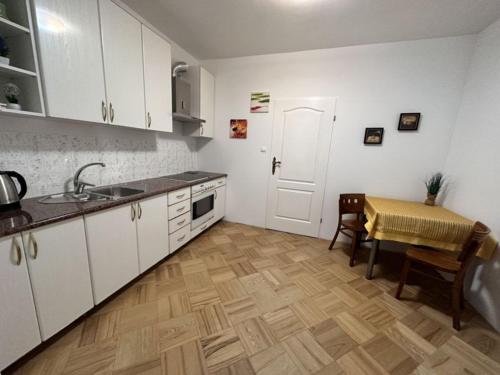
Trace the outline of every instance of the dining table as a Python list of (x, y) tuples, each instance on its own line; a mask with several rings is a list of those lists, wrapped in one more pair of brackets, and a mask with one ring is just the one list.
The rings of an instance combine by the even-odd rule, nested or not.
[[(474, 225), (473, 221), (441, 206), (430, 206), (419, 202), (402, 200), (371, 196), (367, 196), (365, 200), (364, 214), (367, 220), (365, 226), (368, 233), (367, 237), (373, 240), (366, 272), (366, 279), (372, 279), (373, 271), (380, 245), (380, 241), (386, 240), (453, 252), (460, 252)], [(489, 259), (497, 248), (498, 243), (494, 236), (490, 235), (478, 252), (477, 256), (484, 259)]]

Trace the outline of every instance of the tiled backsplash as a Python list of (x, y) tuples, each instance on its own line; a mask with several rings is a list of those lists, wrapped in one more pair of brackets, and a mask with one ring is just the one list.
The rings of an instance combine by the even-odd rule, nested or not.
[(135, 130), (90, 124), (79, 124), (71, 122), (40, 119), (2, 118), (0, 120), (0, 170), (13, 170), (19, 172), (26, 178), (28, 185), (28, 196), (33, 197), (72, 189), (71, 179), (78, 167), (90, 162), (101, 161), (106, 164), (106, 168), (92, 167), (85, 171), (81, 177), (83, 181), (101, 185), (123, 182), (152, 177), (167, 175), (197, 168), (196, 140), (190, 137)]

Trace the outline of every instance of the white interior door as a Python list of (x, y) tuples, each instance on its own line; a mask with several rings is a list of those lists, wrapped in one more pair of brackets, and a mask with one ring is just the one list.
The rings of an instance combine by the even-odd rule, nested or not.
[(268, 189), (267, 217), (266, 224), (268, 228), (288, 232), (311, 236), (318, 236), (326, 179), (326, 174), (333, 126), (335, 107), (335, 98), (299, 98), (297, 99), (275, 100), (274, 108), (273, 134), (271, 156), (275, 161), (274, 174), (272, 165), (269, 165), (270, 178)]

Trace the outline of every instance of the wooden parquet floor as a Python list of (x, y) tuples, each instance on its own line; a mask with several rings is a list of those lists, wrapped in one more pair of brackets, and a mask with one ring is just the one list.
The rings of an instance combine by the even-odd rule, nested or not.
[(406, 287), (401, 302), (393, 298), (402, 261), (401, 257), (382, 255), (373, 280), (369, 282), (363, 277), (366, 265), (362, 259), (355, 268), (348, 267), (347, 251), (340, 245), (329, 253), (327, 241), (260, 229), (243, 225), (221, 222), (189, 244), (104, 305), (31, 360), (16, 370), (16, 374), (56, 375), (60, 374), (141, 375), (213, 375), (377, 374), (500, 374), (500, 337), (469, 306), (464, 314), (463, 330), (459, 332), (452, 329), (450, 317), (446, 314), (448, 302), (446, 290), (434, 285), (419, 287), (415, 283)]

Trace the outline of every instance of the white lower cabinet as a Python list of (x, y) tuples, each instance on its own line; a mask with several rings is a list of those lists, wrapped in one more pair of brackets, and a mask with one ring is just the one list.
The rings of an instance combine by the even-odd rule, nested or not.
[(155, 197), (137, 203), (137, 226), (138, 248), (140, 272), (142, 273), (165, 257), (169, 254), (169, 239), (168, 204), (167, 195)]
[(223, 218), (225, 215), (225, 210), (226, 190), (226, 186), (224, 185), (215, 189), (215, 193), (214, 210), (215, 211), (214, 216), (214, 222), (216, 222)]
[(93, 300), (83, 218), (82, 217), (23, 233), (23, 241), (33, 292), (42, 339), (47, 339), (68, 325), (93, 307)]
[(188, 224), (174, 233), (170, 235), (170, 252), (173, 253), (176, 251), (185, 244), (191, 239), (191, 226)]
[(16, 360), (39, 344), (41, 340), (29, 277), (24, 254), (21, 236), (14, 236), (0, 239), (0, 300), (3, 304), (0, 308), (0, 372)]
[(139, 265), (137, 249), (137, 234), (135, 221), (137, 217), (135, 204), (132, 204), (99, 212), (85, 216), (85, 221), (87, 237), (87, 242), (95, 303), (98, 304), (139, 275)]

